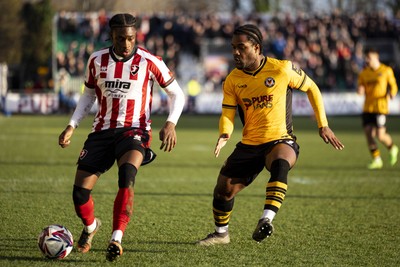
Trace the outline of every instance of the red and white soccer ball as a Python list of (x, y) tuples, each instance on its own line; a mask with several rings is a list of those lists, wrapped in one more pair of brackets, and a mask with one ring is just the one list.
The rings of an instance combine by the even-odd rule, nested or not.
[(38, 245), (40, 250), (46, 258), (53, 259), (62, 259), (68, 256), (72, 250), (73, 246), (73, 237), (70, 231), (65, 227), (61, 225), (54, 224), (48, 226), (43, 229), (38, 238)]

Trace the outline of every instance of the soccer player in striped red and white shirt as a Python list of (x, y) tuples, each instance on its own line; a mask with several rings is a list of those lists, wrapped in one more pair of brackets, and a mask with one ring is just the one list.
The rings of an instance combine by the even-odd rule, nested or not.
[(94, 203), (92, 199), (91, 192), (101, 174), (110, 169), (116, 160), (118, 165), (118, 182), (119, 190), (114, 202), (113, 219), (113, 233), (107, 249), (106, 259), (113, 262), (123, 252), (121, 244), (123, 235), (133, 210), (134, 184), (136, 175), (139, 167), (152, 161), (155, 156), (150, 147), (152, 137), (150, 116), (152, 103), (153, 83), (157, 82), (166, 92), (170, 100), (170, 111), (166, 123), (160, 131), (161, 149), (168, 152), (176, 146), (176, 136), (175, 127), (182, 112), (184, 104), (184, 95), (173, 75), (161, 58), (154, 56), (146, 50), (136, 45), (136, 18), (129, 14), (117, 14), (109, 20), (111, 45), (113, 46), (94, 52), (87, 62), (84, 91), (66, 129), (62, 132), (59, 138), (59, 145), (63, 148), (68, 146), (73, 133), (81, 121), (89, 112), (97, 98), (99, 108), (93, 123), (92, 129), (79, 156), (73, 191), (73, 199), (77, 215), (82, 220), (84, 227), (78, 243), (78, 250), (84, 253), (90, 251), (92, 238), (101, 226), (101, 222), (94, 214)]

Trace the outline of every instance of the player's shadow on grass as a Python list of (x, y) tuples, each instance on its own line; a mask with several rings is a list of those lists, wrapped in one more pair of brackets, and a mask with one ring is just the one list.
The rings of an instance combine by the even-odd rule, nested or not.
[(74, 167), (75, 165), (75, 163), (66, 161), (67, 162), (53, 162), (45, 161), (41, 162), (29, 161), (6, 161), (2, 160), (4, 161), (0, 161), (0, 166), (3, 165), (12, 165), (31, 166), (63, 166), (68, 167), (70, 166)]
[[(319, 195), (292, 195), (288, 194), (285, 198), (293, 198), (308, 199), (306, 198), (315, 199), (366, 199), (393, 200), (400, 200), (400, 196), (382, 196), (378, 194), (376, 196), (372, 195), (365, 196), (347, 195), (343, 196), (339, 195), (335, 196)], [(171, 197), (203, 197), (212, 198), (212, 193), (185, 193), (163, 192), (136, 192), (135, 195), (140, 196), (148, 196)], [(36, 191), (18, 190), (14, 190), (9, 192), (2, 192), (5, 193), (15, 193), (38, 194), (45, 194), (47, 195), (52, 194), (56, 195), (65, 194), (69, 195), (72, 192), (68, 191), (56, 191), (52, 192), (44, 191)], [(266, 197), (262, 194), (251, 194), (243, 192), (235, 197), (242, 198), (259, 198)], [(115, 192), (111, 192), (97, 191), (95, 195), (115, 195)]]
[[(125, 243), (123, 249), (124, 253), (128, 252), (133, 253), (152, 253), (156, 254), (161, 253), (167, 253), (170, 251), (166, 250), (148, 249), (130, 249), (126, 247), (130, 246), (131, 248), (131, 245), (126, 245), (129, 243), (127, 242), (123, 242)], [(104, 249), (100, 249), (96, 248), (97, 249), (92, 248), (91, 251), (93, 252), (100, 253), (104, 253), (104, 255), (106, 251), (105, 247)], [(160, 244), (164, 243), (166, 242), (160, 242)], [(140, 243), (142, 243), (141, 241)]]
[[(56, 265), (58, 262), (58, 260), (54, 259), (55, 260), (49, 259), (47, 259), (43, 257), (37, 256), (39, 257), (34, 257), (20, 256), (22, 257), (16, 256), (4, 256), (0, 255), (0, 266), (2, 266), (1, 262), (4, 260), (6, 261), (13, 262), (15, 262), (14, 261), (19, 263), (22, 261), (27, 261), (27, 266), (30, 264), (28, 263), (33, 261), (38, 262), (48, 262), (46, 263), (52, 262)], [(87, 261), (72, 259), (64, 258), (66, 259), (62, 259), (62, 262), (79, 263), (83, 263), (87, 262)]]
[[(154, 240), (150, 240), (148, 241), (125, 241), (124, 244), (124, 252), (139, 253), (169, 253), (169, 250), (163, 249), (156, 249), (155, 250), (154, 245), (161, 245), (159, 246), (166, 245), (192, 245), (196, 243), (194, 242), (186, 242), (172, 241)], [(138, 244), (139, 246), (146, 245), (152, 245), (152, 248), (148, 249), (144, 248), (138, 249)], [(105, 252), (105, 249), (97, 249), (99, 248), (93, 249), (92, 247), (91, 251), (103, 253), (101, 252)], [(128, 247), (136, 247), (136, 249), (131, 249)]]
[[(287, 194), (286, 198), (296, 198), (327, 199), (382, 199), (395, 200), (400, 199), (400, 196), (391, 196), (387, 197), (379, 195), (358, 196), (350, 195), (342, 196), (312, 195), (291, 195)], [(207, 197), (212, 197), (212, 194), (208, 193), (207, 194), (193, 193), (180, 193), (160, 192), (156, 193), (146, 192), (139, 192), (134, 195), (139, 195), (160, 196), (164, 196), (171, 197), (169, 196), (180, 197), (191, 197), (189, 196), (198, 197), (202, 196)], [(235, 197), (242, 198), (259, 198), (266, 197), (262, 194), (251, 194), (242, 192)]]
[[(5, 244), (0, 246), (0, 266), (2, 266), (2, 260), (6, 261), (15, 262), (25, 261), (30, 262), (30, 261), (41, 262), (52, 262), (57, 263), (57, 260), (46, 259), (41, 253), (37, 245), (37, 239), (27, 238), (0, 238), (0, 244)], [(78, 259), (65, 258), (67, 259), (63, 259), (63, 262), (70, 262), (75, 263), (86, 262)], [(36, 255), (38, 256), (15, 256), (19, 253), (24, 255), (29, 254)], [(12, 254), (12, 256), (5, 256), (1, 254)], [(27, 266), (30, 264), (28, 263), (25, 265)], [(9, 251), (9, 253), (6, 252)]]
[(143, 244), (150, 244), (167, 245), (192, 245), (195, 243), (193, 242), (185, 242), (169, 241), (156, 240), (154, 241), (141, 241), (136, 243)]

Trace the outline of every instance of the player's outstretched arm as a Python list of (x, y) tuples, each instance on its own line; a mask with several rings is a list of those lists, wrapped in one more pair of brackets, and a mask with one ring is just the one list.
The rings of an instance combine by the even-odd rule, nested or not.
[(70, 140), (74, 131), (74, 128), (70, 125), (69, 124), (61, 134), (60, 133), (59, 140), (59, 145), (63, 148), (68, 147), (71, 141)]
[(327, 126), (323, 127), (320, 127), (319, 130), (319, 134), (324, 141), (324, 142), (328, 144), (329, 142), (335, 149), (339, 150), (341, 150), (345, 147), (344, 146), (341, 142), (335, 135), (333, 131)]

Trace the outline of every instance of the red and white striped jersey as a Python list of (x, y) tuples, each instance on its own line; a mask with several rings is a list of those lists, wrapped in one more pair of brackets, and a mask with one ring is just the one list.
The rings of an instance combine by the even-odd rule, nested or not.
[(174, 78), (171, 72), (161, 58), (155, 56), (139, 46), (133, 55), (129, 58), (118, 60), (110, 48), (103, 49), (95, 52), (90, 56), (86, 69), (85, 82), (86, 87), (94, 89), (96, 94), (99, 106), (93, 124), (92, 132), (108, 129), (127, 127), (137, 127), (143, 129), (150, 130), (150, 116), (152, 103), (153, 85), (155, 81), (163, 88), (167, 86)]

